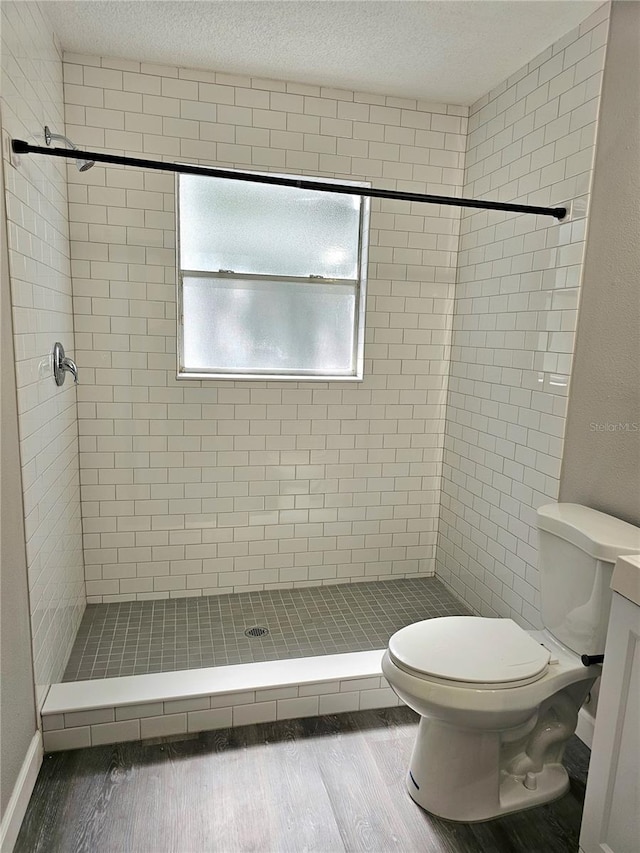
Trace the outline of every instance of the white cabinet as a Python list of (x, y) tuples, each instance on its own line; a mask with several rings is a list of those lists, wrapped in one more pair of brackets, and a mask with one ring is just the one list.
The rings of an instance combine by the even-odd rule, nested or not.
[(586, 793), (580, 841), (581, 850), (585, 853), (637, 853), (640, 849), (640, 606), (614, 591), (605, 650), (605, 656)]

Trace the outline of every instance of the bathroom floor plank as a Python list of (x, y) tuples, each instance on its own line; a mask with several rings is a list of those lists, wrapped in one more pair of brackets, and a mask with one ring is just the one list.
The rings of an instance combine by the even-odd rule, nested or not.
[(107, 830), (114, 831), (113, 805), (119, 785), (130, 780), (130, 764), (121, 767), (120, 746), (115, 746), (107, 753), (103, 749), (71, 751), (64, 754), (64, 761), (56, 761), (57, 756), (45, 756), (15, 850), (20, 849), (22, 836), (29, 840), (25, 850), (62, 851), (67, 849), (70, 827), (74, 832), (73, 850), (79, 853), (106, 849), (102, 844), (101, 837), (106, 814), (111, 825)]
[(369, 759), (366, 741), (367, 731), (355, 731), (348, 738), (341, 735), (339, 718), (334, 718), (335, 730), (315, 740), (316, 760), (347, 851), (375, 852), (381, 850), (403, 853), (414, 849), (410, 830), (407, 826), (397, 808), (398, 798), (391, 795), (376, 765)]
[(313, 744), (313, 737), (300, 721), (295, 720), (288, 723), (271, 724), (269, 750), (265, 757), (266, 771), (272, 796), (271, 806), (278, 816), (279, 830), (270, 840), (270, 845), (262, 850), (276, 850), (288, 853), (338, 851), (344, 851), (341, 834), (318, 766), (309, 747)]
[(432, 817), (415, 805), (406, 792), (404, 778), (416, 731), (417, 716), (405, 707), (263, 724), (175, 738), (56, 753), (46, 757), (15, 848), (16, 853), (303, 853), (572, 853), (576, 853), (589, 752), (575, 737), (569, 744), (566, 762), (572, 779), (571, 792), (553, 804), (481, 824), (454, 824)]

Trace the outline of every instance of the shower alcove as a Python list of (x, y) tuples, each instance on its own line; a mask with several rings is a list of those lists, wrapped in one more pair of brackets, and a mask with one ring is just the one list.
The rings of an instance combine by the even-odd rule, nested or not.
[[(544, 499), (555, 500), (583, 249), (595, 123), (580, 133), (580, 152), (561, 140), (564, 154), (547, 169), (530, 171), (530, 154), (509, 168), (523, 171), (516, 187), (489, 148), (541, 117), (557, 128), (543, 88), (532, 99), (524, 81), (552, 72), (559, 57), (541, 57), (472, 107), (414, 102), (385, 106), (352, 93), (321, 103), (334, 114), (349, 111), (362, 139), (343, 138), (345, 123), (305, 116), (303, 96), (283, 98), (225, 78), (224, 94), (240, 102), (269, 99), (261, 119), (324, 124), (330, 150), (358, 148), (368, 140), (411, 137), (398, 161), (397, 143), (372, 143), (382, 160), (330, 161), (335, 180), (367, 182), (372, 194), (367, 342), (363, 383), (252, 381), (200, 385), (176, 382), (176, 193), (173, 172), (189, 174), (170, 152), (155, 162), (155, 135), (144, 134), (136, 157), (123, 155), (102, 110), (76, 110), (89, 97), (141, 102), (145, 122), (155, 123), (154, 97), (139, 97), (148, 84), (182, 93), (185, 111), (201, 116), (206, 96), (223, 90), (180, 78), (178, 69), (156, 67), (151, 81), (141, 68), (123, 73), (99, 58), (69, 57), (67, 72), (83, 101), (70, 107), (80, 123), (87, 150), (56, 149), (55, 156), (96, 163), (96, 169), (67, 172), (75, 297), (65, 342), (80, 371), (78, 420), (86, 595), (90, 603), (63, 681), (50, 686), (43, 708), (44, 748), (51, 750), (191, 732), (223, 726), (397, 704), (380, 673), (380, 655), (391, 632), (416, 619), (466, 611), (445, 592), (454, 572), (470, 581), (454, 585), (473, 608), (537, 619), (532, 508)], [(200, 162), (208, 174), (227, 147), (193, 149), (176, 122), (162, 121), (162, 144)], [(601, 69), (604, 10), (559, 45), (569, 65), (578, 62), (572, 43), (593, 38), (593, 66)], [(266, 168), (259, 147), (245, 169), (326, 173), (308, 163), (309, 152), (284, 151)], [(597, 108), (597, 75), (593, 87), (576, 93), (578, 119)], [(21, 141), (14, 132), (13, 153), (50, 157), (53, 149)], [(223, 103), (234, 136), (248, 133)], [(537, 151), (540, 129), (521, 137)], [(213, 278), (239, 275), (216, 263)], [(436, 537), (443, 575), (434, 579)], [(495, 127), (498, 106), (511, 126)], [(47, 652), (44, 631), (37, 643), (40, 658)]]

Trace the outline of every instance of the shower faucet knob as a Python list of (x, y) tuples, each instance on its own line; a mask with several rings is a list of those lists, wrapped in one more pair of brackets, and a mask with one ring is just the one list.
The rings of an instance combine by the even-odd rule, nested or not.
[(56, 342), (54, 346), (53, 355), (53, 368), (54, 378), (57, 386), (63, 386), (66, 376), (66, 372), (70, 372), (73, 375), (75, 384), (78, 385), (78, 370), (74, 361), (65, 355), (64, 348), (60, 342)]

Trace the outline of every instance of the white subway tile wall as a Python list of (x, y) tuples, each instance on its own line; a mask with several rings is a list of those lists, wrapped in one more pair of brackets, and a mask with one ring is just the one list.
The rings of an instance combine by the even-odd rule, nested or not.
[(569, 380), (574, 341), (590, 185), (609, 12), (608, 4), (475, 104), (470, 112), (463, 195), (554, 206), (576, 199), (572, 220), (559, 224), (550, 218), (474, 212), (462, 216), (447, 411), (440, 532), (437, 551), (437, 575), (476, 611), (487, 616), (511, 617), (524, 626), (539, 627), (539, 589), (535, 508), (557, 500)]
[[(433, 573), (438, 519), (447, 372), (460, 210), (396, 202), (372, 202), (365, 379), (362, 383), (176, 381), (174, 175), (98, 165), (82, 175), (69, 168), (69, 197), (76, 342), (81, 379), (79, 390), (80, 455), (87, 594), (90, 602), (195, 595)], [(81, 147), (221, 166), (372, 181), (376, 186), (440, 194), (461, 194), (467, 108), (177, 68), (66, 54), (64, 67), (67, 132)]]
[(43, 127), (47, 123), (54, 132), (64, 132), (62, 58), (51, 29), (36, 3), (4, 2), (2, 6), (2, 99), (3, 143), (15, 349), (17, 364), (19, 422), (35, 676), (38, 704), (42, 703), (49, 683), (60, 680), (85, 606), (78, 466), (78, 443), (75, 390), (72, 381), (56, 388), (52, 377), (50, 354), (57, 339), (73, 357), (74, 346), (67, 204), (66, 168), (52, 159), (24, 156), (15, 168), (6, 158), (10, 136), (44, 144)]

